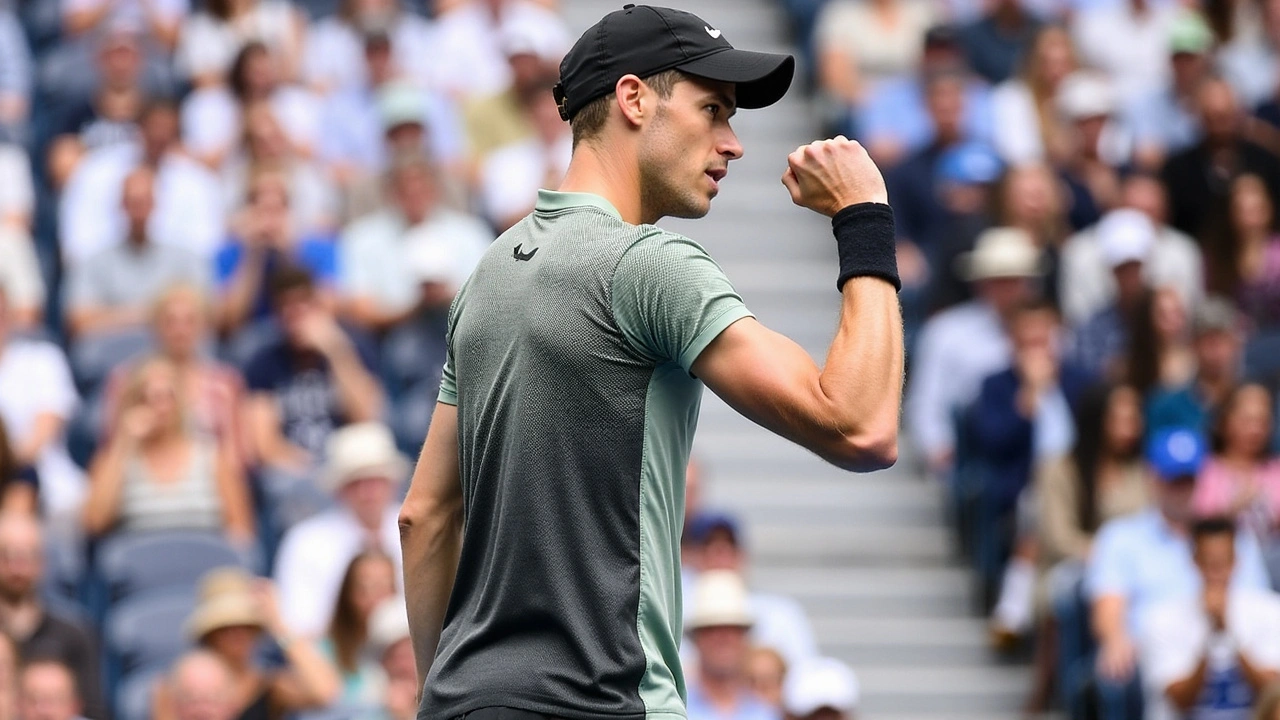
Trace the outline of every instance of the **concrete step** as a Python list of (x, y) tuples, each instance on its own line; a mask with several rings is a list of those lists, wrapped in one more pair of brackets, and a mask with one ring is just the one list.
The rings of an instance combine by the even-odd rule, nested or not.
[[(878, 718), (883, 713), (913, 714), (944, 713), (950, 718), (956, 712), (984, 713), (1012, 713), (1024, 703), (1030, 684), (1030, 673), (1028, 668), (984, 665), (947, 667), (921, 667), (913, 664), (897, 665), (878, 664), (873, 666), (863, 664), (857, 671), (862, 692), (861, 715), (868, 718)], [(850, 658), (834, 655), (849, 663)]]
[(971, 605), (972, 585), (967, 571), (950, 566), (902, 568), (892, 567), (812, 567), (800, 564), (772, 565), (757, 561), (752, 566), (750, 577), (752, 585), (762, 591), (790, 596), (797, 600), (812, 618), (921, 618), (963, 616)]
[(876, 664), (898, 664), (932, 668), (938, 667), (982, 665), (992, 660), (985, 624), (978, 619), (960, 616), (938, 617), (885, 617), (852, 615), (826, 616), (814, 614), (811, 619), (817, 637), (821, 638), (826, 651), (846, 657), (856, 668)]

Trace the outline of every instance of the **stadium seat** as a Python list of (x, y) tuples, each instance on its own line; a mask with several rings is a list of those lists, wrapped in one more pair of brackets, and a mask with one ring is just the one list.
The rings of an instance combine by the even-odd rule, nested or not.
[(164, 675), (165, 667), (142, 669), (131, 673), (119, 681), (115, 698), (115, 720), (150, 720), (152, 713), (152, 697), (155, 685)]
[(182, 627), (196, 603), (195, 588), (187, 588), (162, 590), (132, 597), (115, 604), (109, 612), (104, 627), (108, 659), (108, 680), (114, 681), (146, 668), (165, 667), (190, 646)]
[(88, 395), (101, 385), (113, 368), (152, 349), (152, 342), (149, 331), (142, 329), (89, 335), (78, 339), (71, 345), (70, 360), (73, 374), (83, 395)]
[(121, 533), (108, 537), (99, 546), (95, 566), (104, 586), (106, 598), (110, 603), (141, 593), (174, 588), (193, 589), (201, 576), (213, 568), (231, 565), (244, 567), (245, 559), (219, 534), (199, 531), (157, 531), (153, 532)]

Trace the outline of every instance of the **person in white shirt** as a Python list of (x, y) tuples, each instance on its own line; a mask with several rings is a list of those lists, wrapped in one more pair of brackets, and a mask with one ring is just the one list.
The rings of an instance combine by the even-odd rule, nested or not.
[(437, 59), (434, 87), (459, 99), (482, 97), (495, 94), (507, 88), (512, 81), (511, 72), (503, 46), (503, 39), (515, 28), (540, 37), (539, 47), (558, 48), (560, 56), (571, 46), (571, 39), (563, 21), (555, 13), (529, 0), (476, 0), (450, 10), (436, 21), (436, 44), (432, 51)]
[(307, 637), (320, 637), (328, 627), (344, 573), (350, 561), (364, 550), (375, 549), (389, 555), (395, 563), (399, 579), (402, 564), (398, 524), (398, 491), (408, 471), (407, 461), (397, 451), (390, 431), (379, 423), (358, 423), (334, 431), (326, 446), (327, 464), (321, 478), (322, 485), (337, 501), (336, 507), (300, 522), (285, 534), (276, 560), (275, 577), (279, 590), (282, 614), (292, 631)]
[(1085, 63), (1105, 73), (1115, 82), (1118, 96), (1131, 98), (1140, 96), (1167, 83), (1170, 75), (1168, 60), (1168, 39), (1171, 25), (1178, 12), (1176, 4), (1146, 0), (1124, 0), (1124, 2), (1099, 4), (1081, 8), (1071, 21), (1071, 32), (1078, 52)]
[(942, 473), (949, 469), (953, 460), (955, 441), (952, 413), (974, 401), (985, 378), (1011, 364), (1011, 350), (1005, 327), (1014, 310), (1034, 295), (1034, 281), (1044, 273), (1041, 253), (1027, 233), (1011, 228), (992, 228), (979, 235), (974, 251), (961, 258), (964, 279), (973, 284), (975, 299), (935, 315), (921, 329), (914, 361), (914, 373), (906, 397), (907, 428), (932, 471)]
[(499, 231), (504, 231), (533, 211), (538, 189), (553, 189), (559, 186), (568, 168), (572, 150), (572, 140), (569, 125), (561, 120), (551, 89), (552, 82), (526, 89), (519, 98), (523, 110), (536, 134), (527, 140), (502, 147), (489, 154), (481, 166), (481, 192), (485, 213)]
[(15, 327), (23, 329), (34, 328), (38, 325), (43, 315), (46, 294), (43, 276), (32, 238), (23, 230), (0, 223), (0, 286), (8, 296), (11, 307), (12, 321)]
[[(1155, 225), (1155, 237), (1143, 264), (1143, 274), (1150, 287), (1173, 287), (1186, 307), (1196, 307), (1203, 295), (1204, 276), (1203, 259), (1198, 245), (1188, 236), (1167, 225), (1167, 204), (1164, 187), (1155, 177), (1136, 173), (1125, 180), (1121, 189), (1121, 207), (1140, 211)], [(1112, 304), (1116, 295), (1116, 283), (1105, 256), (1098, 235), (1100, 224), (1086, 228), (1067, 239), (1063, 246), (1060, 257), (1059, 302), (1068, 325), (1077, 326)]]
[(8, 304), (4, 288), (0, 285), (0, 414), (19, 463), (35, 465), (40, 481), (40, 499), (44, 516), (53, 522), (64, 525), (74, 525), (87, 488), (83, 471), (71, 460), (66, 447), (64, 427), (80, 403), (67, 361), (61, 350), (52, 343), (11, 338)]
[(432, 48), (434, 29), (429, 21), (415, 14), (402, 10), (394, 0), (343, 0), (337, 15), (313, 23), (308, 34), (304, 58), (304, 75), (308, 84), (320, 93), (348, 92), (364, 88), (369, 82), (365, 59), (365, 37), (371, 33), (386, 33), (396, 65), (404, 70), (418, 84), (425, 88), (430, 81), (434, 55)]
[(1199, 595), (1180, 599), (1154, 608), (1140, 641), (1141, 665), (1148, 698), (1146, 720), (1172, 720), (1183, 717), (1209, 718), (1216, 720), (1246, 720), (1252, 716), (1252, 707), (1265, 688), (1280, 677), (1280, 597), (1271, 591), (1235, 587), (1230, 584), (1235, 564), (1235, 527), (1229, 519), (1208, 519), (1199, 521), (1191, 529), (1194, 559), (1203, 584)]

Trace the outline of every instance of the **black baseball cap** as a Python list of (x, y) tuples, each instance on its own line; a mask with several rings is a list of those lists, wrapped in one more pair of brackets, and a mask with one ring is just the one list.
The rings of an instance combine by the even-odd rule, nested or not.
[(776, 102), (786, 94), (794, 74), (795, 62), (792, 56), (735, 49), (719, 30), (692, 13), (668, 8), (628, 4), (622, 9), (608, 14), (583, 34), (566, 55), (560, 66), (560, 81), (553, 90), (563, 119), (570, 120), (590, 102), (613, 92), (618, 79), (631, 73), (642, 78), (673, 69), (703, 78), (736, 84), (736, 104), (743, 109), (763, 108)]

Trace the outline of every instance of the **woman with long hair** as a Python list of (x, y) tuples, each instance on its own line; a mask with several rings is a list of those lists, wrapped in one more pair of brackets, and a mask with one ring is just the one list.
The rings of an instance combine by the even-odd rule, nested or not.
[(1020, 164), (1052, 161), (1064, 157), (1068, 147), (1068, 138), (1056, 104), (1058, 90), (1063, 80), (1077, 68), (1076, 54), (1069, 34), (1062, 26), (1047, 25), (1039, 31), (1027, 49), (1020, 74), (996, 87), (992, 93), (993, 126), (1000, 129), (992, 138), (996, 151), (1008, 164)]
[(1129, 343), (1124, 375), (1127, 384), (1137, 390), (1142, 398), (1148, 398), (1155, 392), (1180, 386), (1189, 381), (1195, 370), (1195, 359), (1190, 340), (1190, 328), (1187, 311), (1178, 292), (1169, 286), (1147, 291), (1135, 307), (1129, 320)]
[(33, 468), (20, 462), (10, 442), (3, 419), (0, 419), (0, 513), (16, 512), (33, 516), (37, 509), (37, 479)]
[(144, 362), (134, 370), (121, 400), (114, 436), (98, 452), (91, 463), (89, 496), (83, 512), (83, 526), (89, 536), (99, 537), (116, 530), (192, 529), (221, 531), (239, 548), (250, 549), (255, 539), (255, 521), (247, 485), (237, 462), (219, 449), (218, 444), (193, 432), (188, 419), (191, 413), (175, 366), (160, 356)]
[(1207, 286), (1210, 292), (1234, 298), (1241, 309), (1258, 330), (1272, 330), (1280, 327), (1280, 235), (1273, 230), (1274, 208), (1266, 185), (1258, 175), (1244, 173), (1231, 182), (1229, 200), (1229, 220), (1214, 241), (1206, 244)]
[(390, 557), (379, 551), (367, 551), (357, 556), (349, 563), (341, 584), (327, 638), (320, 643), (320, 650), (330, 657), (342, 677), (343, 689), (340, 701), (343, 705), (362, 706), (378, 704), (384, 683), (378, 665), (366, 656), (366, 645), (369, 638), (369, 620), (375, 609), (384, 601), (396, 594), (395, 578), (396, 568)]
[(1201, 516), (1225, 516), (1237, 518), (1240, 525), (1252, 529), (1264, 540), (1271, 535), (1280, 517), (1280, 465), (1271, 449), (1273, 430), (1272, 395), (1263, 385), (1248, 382), (1235, 388), (1225, 398), (1214, 420), (1210, 434), (1212, 454), (1198, 475), (1192, 508)]
[(238, 52), (244, 44), (256, 41), (268, 47), (281, 63), (284, 77), (293, 78), (298, 76), (305, 37), (306, 27), (301, 13), (286, 0), (207, 0), (200, 11), (188, 17), (183, 24), (175, 55), (175, 65), (199, 88), (221, 85), (225, 80)]

